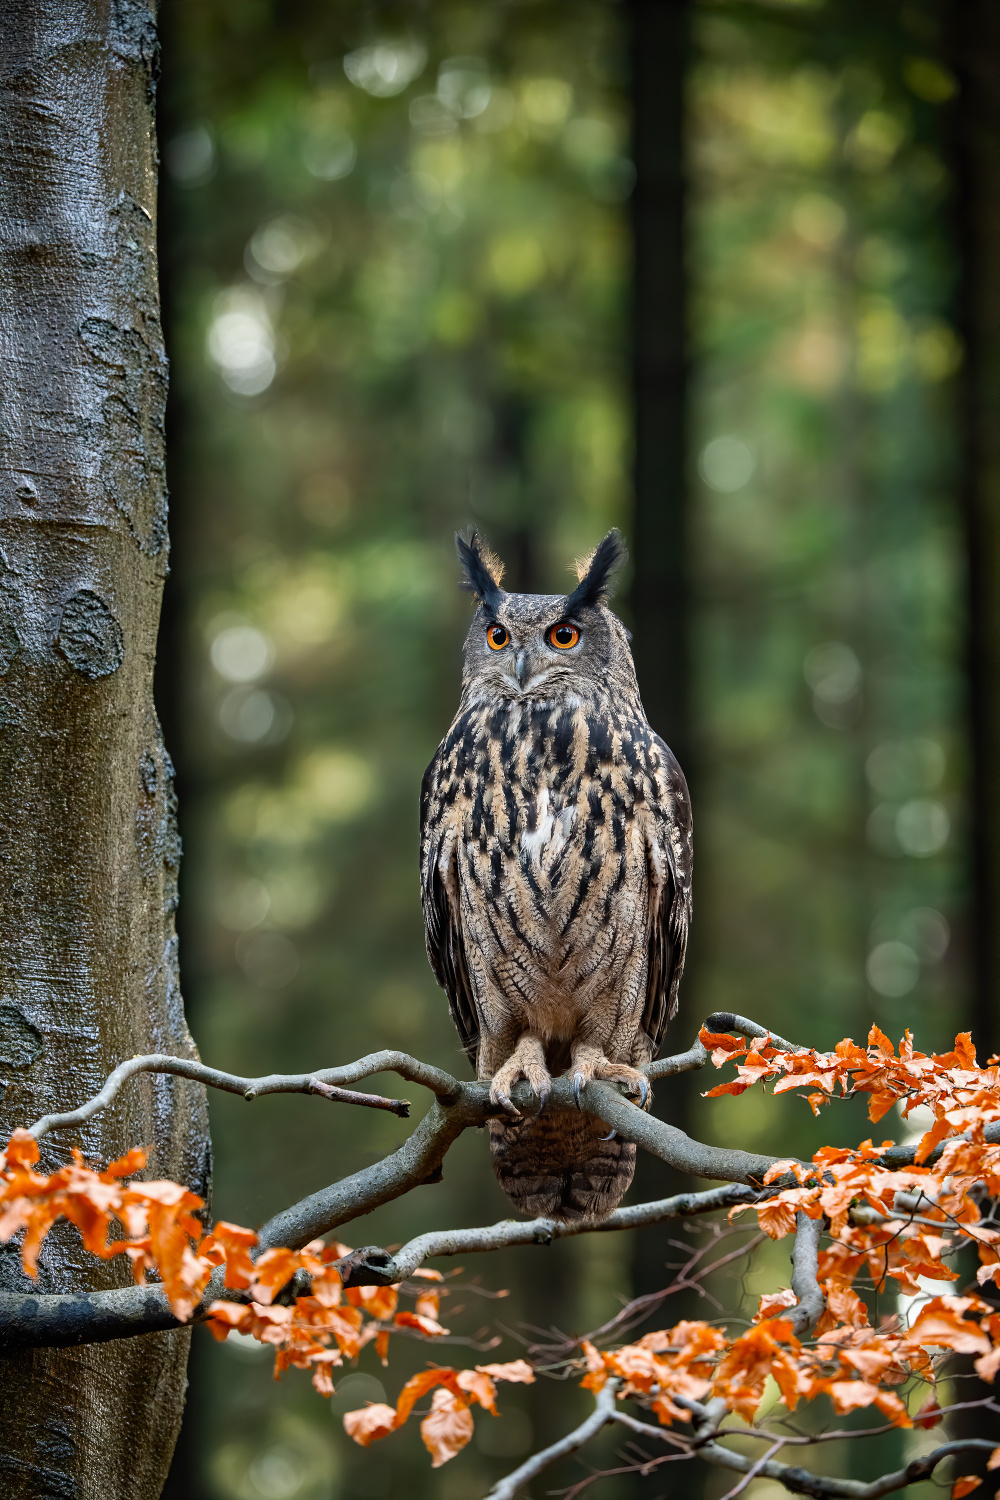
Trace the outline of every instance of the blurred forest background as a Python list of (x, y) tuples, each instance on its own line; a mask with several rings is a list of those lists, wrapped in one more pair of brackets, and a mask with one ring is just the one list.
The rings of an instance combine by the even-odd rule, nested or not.
[[(974, 738), (967, 699), (966, 432), (958, 420), (964, 349), (956, 113), (963, 105), (941, 0), (657, 4), (650, 0), (449, 0), (397, 5), (345, 0), (167, 0), (161, 10), (162, 274), (172, 372), (170, 431), (173, 554), (157, 690), (178, 770), (183, 838), (182, 942), (188, 1015), (206, 1061), (246, 1073), (345, 1061), (382, 1046), (400, 1046), (455, 1070), (466, 1066), (424, 956), (416, 868), (418, 783), (454, 709), (469, 602), (458, 590), (452, 531), (474, 521), (505, 558), (514, 587), (556, 592), (568, 582), (567, 564), (616, 524), (633, 546), (617, 606), (632, 630), (648, 714), (681, 755), (693, 786), (697, 834), (695, 944), (672, 1042), (683, 1047), (711, 1009), (734, 1009), (820, 1047), (878, 1024), (938, 1048), (973, 1020), (989, 1045), (975, 929)], [(585, 1397), (561, 1382), (503, 1393), (504, 1418), (433, 1475), (414, 1429), (366, 1452), (345, 1440), (339, 1418), (446, 1351), (397, 1340), (388, 1373), (368, 1349), (328, 1406), (294, 1373), (275, 1387), (265, 1351), (197, 1336), (188, 1416), (168, 1494), (200, 1500), (324, 1500), (392, 1496), (464, 1500), (579, 1419)], [(515, 1358), (528, 1325), (584, 1331), (614, 1314), (623, 1295), (664, 1285), (682, 1252), (655, 1236), (597, 1236), (465, 1267), (443, 1321)], [(396, 1147), (407, 1126), (288, 1097), (247, 1106), (213, 1096), (217, 1215), (248, 1224)], [(798, 1100), (704, 1099), (663, 1085), (656, 1108), (710, 1140), (805, 1153), (835, 1129), (852, 1142), (867, 1134), (863, 1113), (811, 1122)], [(481, 1137), (465, 1137), (448, 1157), (444, 1179), (351, 1229), (367, 1243), (396, 1243), (421, 1230), (505, 1217)], [(728, 1480), (684, 1476), (599, 1482), (588, 1496), (722, 1494)], [(780, 1252), (755, 1260), (747, 1295), (787, 1275)], [(825, 1461), (875, 1474), (873, 1449)], [(911, 1457), (920, 1438), (892, 1436), (879, 1455)], [(576, 1461), (546, 1477), (545, 1491), (583, 1476)], [(636, 1190), (669, 1190), (646, 1165)]]

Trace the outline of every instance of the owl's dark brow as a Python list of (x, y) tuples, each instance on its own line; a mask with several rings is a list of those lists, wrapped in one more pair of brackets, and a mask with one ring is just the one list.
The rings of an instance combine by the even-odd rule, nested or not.
[[(581, 614), (578, 611), (565, 608), (562, 612), (555, 616), (551, 623), (553, 625), (565, 622), (582, 629), (583, 623)], [(564, 601), (564, 606), (569, 604), (568, 598)]]

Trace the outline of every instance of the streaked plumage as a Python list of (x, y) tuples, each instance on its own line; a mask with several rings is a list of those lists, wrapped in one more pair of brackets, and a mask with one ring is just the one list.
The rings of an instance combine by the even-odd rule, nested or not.
[[(624, 553), (617, 533), (611, 533), (581, 569), (581, 582), (569, 596), (505, 594), (498, 564), (473, 540), (459, 543), (469, 586), (480, 601), (465, 644), (463, 687), (458, 713), (424, 778), (421, 808), (421, 876), (428, 956), (471, 1060), (509, 1116), (491, 1122), (491, 1150), (499, 1182), (525, 1213), (571, 1218), (608, 1214), (632, 1181), (635, 1147), (607, 1135), (603, 1122), (581, 1113), (519, 1117), (508, 1096), (522, 1076), (544, 1100), (550, 1074), (563, 1072), (620, 1081), (635, 1089), (644, 1081), (636, 1068), (658, 1052), (668, 1018), (675, 1014), (690, 917), (692, 848), (690, 802), (681, 767), (644, 717), (625, 629), (605, 604), (608, 575)], [(550, 632), (565, 621), (580, 640), (569, 649), (557, 649)], [(491, 650), (486, 632), (509, 641)]]

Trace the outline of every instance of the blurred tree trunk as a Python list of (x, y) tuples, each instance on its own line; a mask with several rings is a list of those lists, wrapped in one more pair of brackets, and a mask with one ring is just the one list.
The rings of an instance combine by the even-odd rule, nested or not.
[[(1000, 10), (992, 0), (969, 0), (968, 4), (945, 11), (951, 23), (951, 60), (960, 84), (955, 113), (954, 166), (957, 180), (958, 236), (961, 259), (960, 321), (966, 353), (958, 400), (963, 427), (963, 499), (967, 545), (969, 726), (971, 754), (971, 840), (973, 864), (972, 940), (973, 982), (972, 1030), (980, 1060), (1000, 1049), (1000, 628)], [(1000, 1419), (985, 1410), (959, 1414), (949, 1425), (950, 1435), (986, 1437), (1000, 1445)], [(973, 1377), (970, 1360), (964, 1360), (960, 1400), (966, 1401), (995, 1396), (994, 1388)], [(964, 1468), (985, 1475), (980, 1495), (997, 1494), (1000, 1475), (972, 1462)], [(963, 1267), (971, 1280), (975, 1267), (969, 1261)]]
[[(179, 855), (172, 774), (150, 695), (157, 626), (167, 556), (163, 437), (166, 374), (156, 286), (154, 97), (158, 46), (153, 12), (140, 0), (7, 0), (0, 34), (3, 146), (0, 155), (3, 407), (0, 428), (0, 864), (4, 872), (0, 912), (0, 1130), (86, 1100), (121, 1059), (153, 1049), (194, 1055), (179, 991), (174, 920)], [(6, 1498), (141, 1500), (159, 1495), (180, 1421), (189, 1335), (184, 1331), (76, 1350), (39, 1351), (0, 1361), (0, 1488)], [(89, 1160), (104, 1163), (137, 1143), (150, 1148), (149, 1171), (206, 1189), (209, 1159), (204, 1091), (178, 1080), (145, 1076), (79, 1132), (43, 1142), (43, 1165), (51, 1169), (78, 1143)], [(38, 1290), (94, 1289), (126, 1283), (129, 1269), (119, 1260), (103, 1265), (83, 1253), (78, 1234), (64, 1225), (46, 1241)], [(10, 1246), (0, 1260), (0, 1286), (25, 1291), (17, 1250)]]
[[(690, 8), (686, 0), (630, 0), (634, 160), (637, 174), (632, 200), (633, 270), (632, 344), (634, 423), (634, 514), (631, 529), (633, 580), (630, 601), (634, 626), (634, 652), (644, 706), (653, 728), (667, 740), (691, 780), (692, 766), (689, 702), (688, 619), (688, 555), (686, 481), (686, 327), (684, 205), (684, 90), (689, 47)], [(657, 1290), (670, 1281), (664, 1237), (656, 1233), (637, 1235), (632, 1267), (634, 1295)], [(691, 1076), (686, 1074), (658, 1085), (655, 1112), (686, 1130), (690, 1112)], [(640, 1152), (635, 1191), (643, 1199), (663, 1196), (681, 1186), (660, 1161)], [(681, 995), (681, 1016), (670, 1029), (668, 1045), (686, 1045), (697, 1022), (688, 980)], [(669, 1322), (682, 1315), (675, 1298), (670, 1303)]]
[(684, 90), (688, 48), (689, 10), (687, 0), (630, 0), (633, 107), (633, 153), (637, 176), (632, 198), (633, 282), (634, 517), (632, 531), (634, 650), (644, 704), (652, 726), (666, 739), (686, 770), (689, 764), (688, 595), (686, 480), (686, 372), (684, 206)]
[(957, 111), (957, 158), (963, 291), (961, 312), (966, 358), (961, 405), (964, 421), (964, 494), (969, 582), (969, 664), (973, 798), (972, 841), (974, 865), (974, 1034), (980, 1053), (988, 1055), (1000, 1046), (998, 995), (1000, 991), (1000, 632), (1000, 10), (988, 0), (976, 0), (954, 12), (955, 55), (961, 86)]

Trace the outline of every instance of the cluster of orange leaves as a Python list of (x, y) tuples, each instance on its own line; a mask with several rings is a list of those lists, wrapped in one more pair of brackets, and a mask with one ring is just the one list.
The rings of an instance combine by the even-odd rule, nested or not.
[[(41, 1154), (31, 1133), (18, 1129), (0, 1157), (0, 1244), (24, 1230), (21, 1252), (24, 1269), (34, 1277), (44, 1236), (61, 1217), (77, 1226), (86, 1249), (103, 1260), (126, 1254), (137, 1283), (156, 1273), (177, 1319), (187, 1322), (202, 1299), (214, 1269), (225, 1267), (225, 1287), (246, 1294), (246, 1301), (213, 1300), (205, 1321), (220, 1341), (237, 1331), (275, 1349), (275, 1378), (290, 1366), (310, 1370), (314, 1386), (322, 1395), (333, 1395), (332, 1369), (356, 1358), (369, 1341), (386, 1365), (391, 1330), (404, 1328), (432, 1338), (448, 1334), (439, 1321), (442, 1273), (421, 1267), (412, 1276), (431, 1285), (417, 1291), (414, 1311), (399, 1309), (400, 1286), (345, 1288), (335, 1262), (350, 1252), (345, 1244), (316, 1241), (299, 1251), (275, 1247), (251, 1258), (258, 1236), (251, 1230), (220, 1220), (207, 1235), (197, 1215), (204, 1205), (201, 1197), (170, 1181), (128, 1182), (145, 1164), (145, 1153), (134, 1149), (100, 1173), (88, 1167), (75, 1149), (70, 1163), (47, 1175), (34, 1170)], [(403, 1388), (396, 1408), (374, 1405), (344, 1415), (345, 1430), (363, 1446), (404, 1424), (420, 1396), (436, 1387), (431, 1411), (420, 1426), (435, 1467), (460, 1451), (472, 1435), (472, 1402), (497, 1415), (495, 1380), (532, 1382), (534, 1372), (523, 1360), (511, 1364), (478, 1366), (473, 1370), (430, 1369), (412, 1378)], [(274, 1301), (299, 1271), (309, 1278), (308, 1294)]]
[[(981, 1285), (1000, 1275), (1000, 1232), (982, 1221), (981, 1197), (1000, 1197), (1000, 1146), (986, 1142), (985, 1126), (1000, 1117), (1000, 1066), (978, 1067), (968, 1033), (957, 1037), (953, 1052), (929, 1056), (915, 1051), (908, 1032), (897, 1050), (875, 1027), (865, 1048), (845, 1039), (831, 1054), (782, 1051), (767, 1037), (748, 1042), (726, 1034), (700, 1032), (717, 1068), (735, 1062), (737, 1075), (708, 1094), (740, 1094), (757, 1082), (771, 1082), (775, 1094), (802, 1087), (814, 1112), (836, 1094), (867, 1093), (873, 1123), (898, 1104), (904, 1116), (922, 1105), (933, 1118), (915, 1147), (913, 1165), (892, 1169), (883, 1158), (892, 1141), (850, 1149), (823, 1147), (808, 1164), (784, 1160), (766, 1174), (775, 1193), (751, 1208), (772, 1240), (795, 1233), (797, 1213), (822, 1221), (832, 1243), (820, 1255), (818, 1277), (826, 1308), (807, 1338), (799, 1338), (786, 1314), (796, 1299), (790, 1287), (762, 1297), (750, 1328), (732, 1337), (708, 1321), (685, 1321), (604, 1352), (582, 1340), (583, 1387), (596, 1391), (615, 1377), (621, 1398), (638, 1398), (663, 1424), (691, 1420), (690, 1403), (721, 1397), (730, 1411), (752, 1423), (758, 1415), (768, 1379), (774, 1379), (786, 1410), (825, 1394), (838, 1414), (873, 1407), (897, 1427), (933, 1427), (939, 1419), (934, 1386), (937, 1363), (950, 1353), (973, 1354), (979, 1377), (992, 1383), (1000, 1369), (1000, 1313), (979, 1295), (926, 1297), (922, 1281), (955, 1281), (958, 1275), (945, 1259), (963, 1240), (976, 1243)], [(347, 1247), (317, 1241), (300, 1251), (273, 1248), (253, 1259), (254, 1232), (221, 1222), (207, 1235), (197, 1216), (203, 1200), (171, 1182), (127, 1182), (145, 1163), (137, 1150), (97, 1173), (79, 1157), (47, 1177), (35, 1171), (39, 1150), (29, 1132), (17, 1131), (0, 1160), (0, 1243), (25, 1230), (21, 1257), (32, 1275), (44, 1235), (60, 1216), (77, 1225), (86, 1247), (101, 1258), (125, 1253), (138, 1281), (155, 1270), (178, 1318), (191, 1318), (216, 1267), (225, 1266), (225, 1284), (244, 1298), (211, 1302), (208, 1326), (219, 1339), (238, 1331), (276, 1349), (276, 1375), (291, 1365), (310, 1370), (317, 1391), (333, 1393), (331, 1369), (355, 1358), (369, 1341), (386, 1364), (390, 1331), (404, 1326), (430, 1338), (448, 1333), (439, 1323), (440, 1284), (409, 1291), (417, 1297), (414, 1312), (398, 1310), (401, 1286), (344, 1288), (336, 1263)], [(434, 1393), (420, 1430), (436, 1467), (458, 1453), (472, 1436), (474, 1404), (496, 1415), (496, 1381), (534, 1381), (531, 1365), (521, 1360), (469, 1369), (428, 1368), (405, 1383), (395, 1406), (375, 1403), (344, 1416), (346, 1432), (363, 1447), (401, 1427), (425, 1394)], [(878, 1289), (891, 1277), (903, 1293), (920, 1298), (911, 1325), (893, 1314), (873, 1326), (854, 1280), (864, 1272)], [(931, 1394), (913, 1415), (895, 1389), (911, 1381), (926, 1382)], [(309, 1277), (308, 1295), (288, 1297), (288, 1284), (299, 1270)], [(953, 1496), (967, 1495), (980, 1481), (966, 1475), (954, 1483)], [(439, 1284), (441, 1273), (420, 1269), (414, 1276)], [(126, 1238), (110, 1238), (117, 1224)], [(1000, 1467), (998, 1448), (989, 1467)]]
[[(613, 1376), (621, 1382), (620, 1396), (640, 1398), (663, 1424), (691, 1420), (690, 1403), (721, 1397), (732, 1412), (751, 1422), (757, 1417), (768, 1379), (773, 1379), (789, 1413), (802, 1401), (826, 1394), (838, 1415), (873, 1406), (896, 1427), (934, 1426), (939, 1408), (933, 1392), (936, 1359), (953, 1353), (973, 1354), (978, 1375), (992, 1384), (1000, 1367), (1000, 1313), (979, 1295), (927, 1297), (920, 1280), (956, 1281), (958, 1274), (943, 1258), (964, 1240), (974, 1242), (980, 1256), (979, 1284), (994, 1280), (1000, 1270), (1000, 1232), (982, 1222), (979, 1196), (1000, 1196), (1000, 1147), (985, 1141), (985, 1126), (1000, 1117), (1000, 1066), (978, 1067), (968, 1033), (958, 1036), (952, 1053), (928, 1056), (915, 1051), (908, 1032), (897, 1050), (876, 1026), (864, 1048), (846, 1039), (830, 1054), (780, 1051), (767, 1037), (752, 1041), (702, 1030), (700, 1036), (717, 1067), (736, 1062), (736, 1078), (709, 1091), (707, 1095), (740, 1094), (755, 1083), (772, 1081), (775, 1094), (805, 1087), (814, 1112), (836, 1092), (869, 1094), (869, 1117), (875, 1123), (897, 1104), (905, 1116), (919, 1105), (931, 1111), (932, 1121), (916, 1143), (913, 1166), (892, 1170), (881, 1161), (893, 1141), (851, 1149), (824, 1147), (806, 1164), (784, 1160), (770, 1169), (764, 1183), (794, 1181), (754, 1207), (760, 1226), (773, 1240), (795, 1233), (797, 1213), (823, 1221), (833, 1243), (819, 1257), (818, 1275), (826, 1310), (803, 1342), (784, 1313), (797, 1302), (790, 1287), (762, 1297), (751, 1328), (733, 1339), (709, 1322), (687, 1321), (603, 1353), (584, 1341), (585, 1387), (597, 1391)], [(852, 1284), (863, 1271), (879, 1289), (891, 1277), (903, 1293), (922, 1299), (910, 1327), (894, 1315), (872, 1327), (866, 1304)], [(894, 1390), (913, 1378), (929, 1383), (932, 1393), (914, 1416)], [(965, 1475), (953, 1487), (955, 1497), (970, 1493), (982, 1481)], [(1000, 1448), (988, 1466), (1000, 1468)]]

